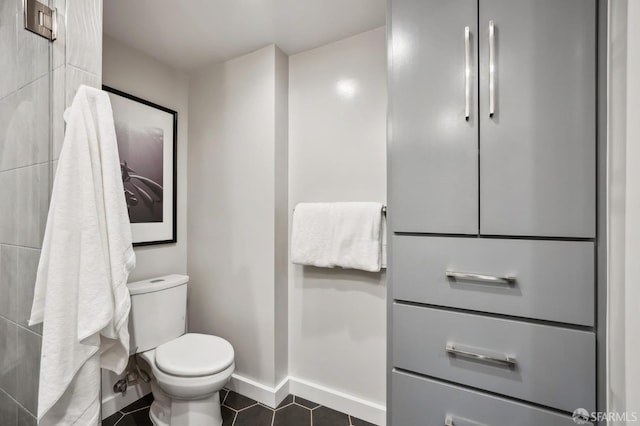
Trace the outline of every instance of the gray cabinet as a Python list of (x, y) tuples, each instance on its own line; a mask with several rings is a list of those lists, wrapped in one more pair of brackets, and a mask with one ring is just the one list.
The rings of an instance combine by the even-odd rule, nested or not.
[(388, 123), (389, 273), (389, 368), (388, 425), (572, 425), (571, 413), (578, 408), (596, 411), (596, 364), (597, 318), (596, 305), (596, 177), (597, 120), (601, 117), (596, 105), (597, 73), (597, 25), (596, 0), (389, 0), (389, 119)]
[[(595, 234), (595, 217), (596, 27), (595, 0), (390, 0), (390, 42), (391, 56), (389, 86), (389, 199), (393, 210), (391, 229), (396, 232), (593, 238)], [(493, 37), (489, 33), (490, 22), (493, 26)]]

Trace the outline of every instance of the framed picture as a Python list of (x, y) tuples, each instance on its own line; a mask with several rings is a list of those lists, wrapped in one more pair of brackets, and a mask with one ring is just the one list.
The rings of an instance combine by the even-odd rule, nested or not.
[(102, 87), (108, 93), (112, 106), (124, 186), (124, 193), (130, 218), (134, 246), (174, 243), (177, 241), (176, 230), (176, 164), (177, 130), (177, 112), (107, 86)]

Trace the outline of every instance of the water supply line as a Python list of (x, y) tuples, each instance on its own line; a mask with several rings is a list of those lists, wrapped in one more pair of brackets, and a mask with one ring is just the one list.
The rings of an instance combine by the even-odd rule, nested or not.
[(136, 352), (130, 359), (126, 370), (125, 371), (124, 377), (119, 380), (114, 384), (113, 389), (114, 393), (119, 393), (125, 396), (128, 386), (137, 384), (141, 379), (143, 383), (148, 383), (152, 380), (150, 374), (140, 367), (137, 356), (139, 355)]

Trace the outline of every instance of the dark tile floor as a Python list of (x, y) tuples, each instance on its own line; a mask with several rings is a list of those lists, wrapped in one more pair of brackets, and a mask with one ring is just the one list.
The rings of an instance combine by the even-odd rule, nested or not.
[(150, 393), (116, 413), (110, 416), (102, 421), (102, 426), (153, 426), (153, 425), (149, 417), (149, 408), (154, 399), (151, 393)]
[[(290, 395), (274, 410), (240, 394), (224, 389), (221, 393), (223, 426), (374, 426), (372, 424), (343, 413), (336, 411), (296, 396)], [(152, 395), (150, 394), (102, 421), (102, 426), (151, 426), (152, 424), (148, 417), (149, 407), (153, 400)]]

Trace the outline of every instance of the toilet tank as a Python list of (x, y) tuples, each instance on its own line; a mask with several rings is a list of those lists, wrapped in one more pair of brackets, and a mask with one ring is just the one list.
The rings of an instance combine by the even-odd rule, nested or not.
[(131, 297), (131, 310), (129, 319), (130, 349), (130, 354), (145, 352), (184, 334), (186, 330), (186, 309), (188, 276), (175, 274), (129, 283), (127, 284)]

